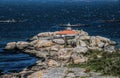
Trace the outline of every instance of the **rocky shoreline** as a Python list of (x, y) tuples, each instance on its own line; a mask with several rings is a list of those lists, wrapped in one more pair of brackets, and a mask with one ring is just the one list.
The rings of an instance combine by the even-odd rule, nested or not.
[[(52, 32), (48, 32), (40, 33), (29, 39), (29, 41), (26, 41), (10, 42), (6, 45), (5, 50), (16, 50), (16, 49), (25, 53), (31, 54), (39, 58), (43, 58), (43, 60), (38, 60), (34, 66), (29, 67), (18, 73), (9, 74), (1, 75), (0, 78), (35, 78), (37, 77), (31, 77), (35, 74), (33, 73), (39, 72), (39, 77), (37, 78), (47, 78), (47, 77), (42, 77), (43, 74), (44, 76), (44, 72), (50, 68), (61, 67), (66, 67), (70, 64), (78, 64), (83, 63), (91, 59), (83, 55), (86, 53), (90, 50), (96, 50), (110, 53), (115, 52), (116, 52), (116, 48), (114, 47), (118, 44), (116, 42), (104, 37), (100, 36), (91, 36), (86, 32), (82, 30), (71, 30), (78, 33), (77, 35), (73, 36), (66, 36), (68, 37), (61, 35), (63, 36), (56, 34), (61, 31)], [(69, 77), (62, 77), (61, 76), (58, 78), (75, 78), (75, 76), (73, 77), (70, 77), (71, 75), (71, 73)], [(103, 57), (98, 55), (99, 59), (101, 57)], [(73, 76), (74, 73), (72, 73), (72, 76)], [(105, 78), (103, 77), (98, 77), (101, 78)], [(49, 77), (48, 78), (52, 78), (53, 77)], [(109, 77), (107, 78), (111, 78), (113, 77)], [(77, 77), (80, 78), (82, 77)], [(94, 78), (93, 76), (92, 78)]]

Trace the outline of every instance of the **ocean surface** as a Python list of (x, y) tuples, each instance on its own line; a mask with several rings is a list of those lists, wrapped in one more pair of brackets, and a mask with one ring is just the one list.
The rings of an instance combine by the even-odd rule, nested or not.
[[(120, 20), (120, 1), (106, 1), (102, 0), (102, 1), (99, 0), (98, 2), (96, 1), (90, 2), (89, 0), (87, 1), (72, 0), (68, 1), (38, 1), (40, 0), (32, 1), (21, 1), (16, 2), (12, 1), (12, 2), (6, 0), (5, 2), (4, 0), (0, 2), (0, 21), (11, 20), (13, 19), (17, 22), (12, 23), (8, 22), (4, 23), (0, 22), (0, 70), (1, 70), (5, 73), (9, 73), (15, 71), (20, 71), (25, 68), (29, 66), (34, 64), (36, 62), (37, 58), (34, 57), (27, 54), (12, 52), (11, 51), (7, 52), (6, 52), (2, 50), (4, 47), (6, 43), (14, 41), (24, 41), (40, 32), (46, 32), (51, 31), (62, 30), (65, 28), (63, 27), (59, 27), (58, 24), (62, 24), (70, 22), (72, 24), (80, 23), (84, 24), (88, 24), (88, 26), (86, 27), (77, 27), (72, 29), (81, 29), (88, 32), (91, 35), (98, 35), (106, 37), (116, 41), (116, 42), (120, 43), (120, 22), (112, 23), (107, 23), (100, 21), (103, 20)], [(118, 49), (120, 46), (120, 44), (118, 44)]]

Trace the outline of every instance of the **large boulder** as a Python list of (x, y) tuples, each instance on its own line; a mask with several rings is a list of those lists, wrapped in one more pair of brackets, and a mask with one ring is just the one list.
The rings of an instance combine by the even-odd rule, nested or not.
[(18, 49), (22, 50), (29, 46), (29, 43), (28, 42), (20, 41), (16, 43), (17, 50)]
[(100, 48), (103, 48), (105, 44), (104, 42), (100, 42), (96, 45)]
[(113, 41), (110, 41), (109, 44), (112, 45), (117, 45), (117, 42)]
[(88, 46), (87, 45), (84, 41), (80, 40), (80, 46), (84, 47)]
[(104, 42), (109, 42), (111, 40), (109, 39), (101, 36), (97, 36), (95, 37)]
[(68, 61), (70, 59), (72, 52), (72, 48), (62, 48), (64, 49), (60, 49), (58, 53), (58, 59), (60, 60), (64, 60)]
[(73, 63), (76, 64), (82, 63), (87, 61), (89, 59), (87, 57), (83, 57), (83, 55), (78, 53), (76, 53), (74, 52), (71, 56), (72, 60), (73, 58)]
[(39, 38), (36, 36), (31, 37), (29, 40), (32, 41), (37, 40)]
[(16, 48), (16, 42), (10, 42), (8, 43), (7, 43), (6, 47), (5, 45), (5, 50), (12, 50)]
[(50, 59), (48, 62), (48, 66), (51, 67), (56, 66), (54, 67), (61, 65), (59, 63), (54, 60)]
[(109, 39), (104, 37), (98, 36), (91, 36), (90, 41), (90, 47), (94, 48), (95, 47), (102, 48), (103, 50), (104, 46), (106, 48), (109, 46), (113, 45), (113, 46), (117, 44), (116, 42), (112, 41)]
[(60, 45), (55, 45), (51, 47), (51, 51), (57, 51), (61, 49), (62, 48), (64, 47)]
[(74, 48), (73, 51), (73, 52), (80, 53), (85, 53), (89, 50), (88, 49), (87, 47), (80, 46), (78, 46)]
[(104, 37), (98, 36), (91, 36), (90, 41), (90, 46), (92, 47), (96, 47), (103, 48), (105, 46), (110, 45), (109, 42), (111, 41), (109, 39)]
[(62, 39), (53, 39), (53, 43), (54, 42), (58, 44), (62, 45), (66, 42)]
[(40, 33), (36, 36), (41, 37), (49, 37), (54, 35), (54, 32), (43, 32), (45, 33)]
[(31, 41), (30, 44), (31, 45), (33, 46), (37, 44), (38, 40), (33, 40), (35, 41)]
[(49, 57), (49, 52), (46, 50), (39, 51), (37, 50), (33, 50), (25, 49), (24, 52), (27, 53), (34, 55), (37, 57), (42, 58), (47, 58), (48, 55)]
[(79, 39), (82, 40), (89, 40), (90, 38), (90, 36), (85, 36), (87, 35), (83, 36), (80, 36)]
[(115, 52), (115, 46), (113, 46), (109, 45), (109, 46), (104, 47), (104, 51), (107, 52)]
[(94, 50), (103, 51), (103, 48), (97, 47), (88, 47), (89, 50)]
[(76, 46), (80, 46), (84, 47), (88, 46), (85, 42), (81, 40), (77, 40), (76, 42)]
[(52, 41), (44, 40), (38, 40), (38, 41), (35, 46), (35, 47), (39, 48), (44, 47), (51, 47), (53, 45)]
[(95, 47), (96, 45), (96, 37), (95, 36), (91, 36), (90, 39), (90, 45), (91, 47)]

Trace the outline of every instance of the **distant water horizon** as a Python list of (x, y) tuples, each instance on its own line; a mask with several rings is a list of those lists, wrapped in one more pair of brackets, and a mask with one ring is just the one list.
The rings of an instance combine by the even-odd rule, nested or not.
[[(10, 60), (9, 61), (9, 63), (5, 63), (8, 61), (8, 59), (14, 59), (12, 58), (6, 58), (6, 53), (8, 57), (9, 56), (14, 56), (15, 58), (20, 54), (13, 54), (6, 52), (8, 53), (3, 52), (2, 48), (4, 48), (5, 44), (9, 42), (18, 41), (24, 41), (33, 36), (41, 32), (45, 32), (56, 31), (65, 29), (66, 28), (56, 26), (59, 24), (62, 24), (70, 22), (72, 24), (80, 23), (90, 25), (87, 27), (77, 27), (72, 29), (77, 29), (81, 30), (81, 29), (89, 33), (89, 35), (98, 35), (106, 37), (119, 43), (118, 46), (119, 48), (120, 46), (120, 23), (107, 23), (99, 21), (101, 20), (112, 20), (112, 19), (116, 20), (120, 20), (120, 1), (99, 2), (82, 2), (78, 1), (69, 2), (71, 1), (65, 2), (44, 2), (44, 1), (39, 3), (35, 2), (27, 2), (19, 3), (21, 2), (15, 3), (11, 3), (3, 1), (4, 2), (0, 3), (0, 21), (5, 20), (9, 20), (13, 19), (16, 21), (21, 21), (23, 22), (7, 23), (0, 23), (0, 49), (1, 47), (0, 54), (0, 63), (0, 70), (7, 71), (9, 68), (10, 70), (14, 69), (17, 70), (19, 69), (12, 68), (10, 66)], [(35, 58), (25, 54), (26, 55), (20, 53), (21, 57), (18, 57), (18, 60), (22, 61), (18, 64), (22, 63), (21, 64), (25, 62), (24, 59), (20, 59), (23, 58), (28, 58), (27, 61), (28, 61), (23, 68), (20, 69), (21, 70), (26, 67), (26, 65), (30, 65), (34, 63), (35, 63), (36, 59)], [(9, 67), (8, 69), (5, 69), (1, 66), (5, 66), (5, 65)], [(21, 67), (23, 66), (19, 65), (19, 67)]]

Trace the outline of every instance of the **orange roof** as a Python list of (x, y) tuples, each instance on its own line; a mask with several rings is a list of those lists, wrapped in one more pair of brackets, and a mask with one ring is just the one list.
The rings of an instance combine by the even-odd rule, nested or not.
[(61, 35), (74, 34), (80, 34), (78, 32), (71, 30), (64, 30), (57, 33), (57, 34)]

